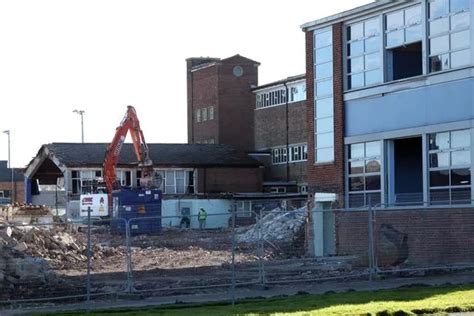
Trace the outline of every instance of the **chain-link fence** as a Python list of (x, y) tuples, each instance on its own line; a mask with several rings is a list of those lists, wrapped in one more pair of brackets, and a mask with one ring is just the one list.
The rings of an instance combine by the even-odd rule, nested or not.
[(469, 269), (474, 267), (474, 211), (472, 207), (393, 207), (386, 205), (352, 208), (331, 209), (315, 208), (308, 211), (304, 202), (285, 204), (254, 201), (254, 207), (248, 212), (239, 207), (239, 201), (233, 201), (231, 209), (207, 214), (187, 213), (176, 216), (161, 216), (160, 205), (121, 205), (115, 217), (110, 219), (86, 218), (74, 222), (55, 220), (51, 222), (22, 224), (11, 222), (0, 225), (0, 308), (18, 308), (31, 304), (53, 304), (59, 306), (72, 303), (88, 308), (98, 301), (173, 297), (177, 302), (189, 295), (226, 298), (234, 302), (237, 292), (247, 290), (264, 291), (273, 287), (290, 285), (293, 290), (304, 284), (318, 287), (323, 282), (361, 280), (374, 280), (378, 277), (420, 276), (433, 272), (449, 272), (454, 269)]

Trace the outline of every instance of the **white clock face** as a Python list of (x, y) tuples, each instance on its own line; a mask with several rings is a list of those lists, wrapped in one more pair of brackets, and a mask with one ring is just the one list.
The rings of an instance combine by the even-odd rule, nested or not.
[(243, 68), (240, 66), (235, 66), (233, 69), (233, 74), (237, 77), (239, 77), (243, 75)]

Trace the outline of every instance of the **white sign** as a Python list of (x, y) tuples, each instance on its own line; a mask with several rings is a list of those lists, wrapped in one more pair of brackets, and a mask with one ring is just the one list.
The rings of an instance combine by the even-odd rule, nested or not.
[(108, 207), (108, 194), (85, 194), (80, 196), (80, 216), (87, 216), (89, 207), (91, 211), (91, 216), (109, 216)]

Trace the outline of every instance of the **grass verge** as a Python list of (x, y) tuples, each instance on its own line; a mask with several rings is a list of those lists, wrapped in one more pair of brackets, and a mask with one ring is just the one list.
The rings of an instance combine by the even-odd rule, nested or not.
[[(166, 306), (154, 308), (129, 310), (112, 310), (93, 312), (87, 315), (104, 316), (143, 316), (170, 315), (175, 316), (190, 315), (194, 316), (209, 315), (287, 315), (295, 316), (312, 315), (390, 315), (400, 316), (405, 315), (413, 315), (454, 312), (474, 311), (474, 284), (469, 285), (432, 287), (418, 287), (389, 290), (336, 293), (330, 293), (319, 295), (303, 295), (279, 299), (254, 300), (241, 302), (233, 306), (224, 304)], [(81, 313), (65, 313), (48, 315), (80, 315)]]

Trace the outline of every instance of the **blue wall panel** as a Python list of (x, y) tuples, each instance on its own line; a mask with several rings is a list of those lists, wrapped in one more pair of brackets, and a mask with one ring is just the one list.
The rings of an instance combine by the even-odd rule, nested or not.
[(364, 98), (346, 102), (346, 137), (415, 127), (473, 119), (474, 115), (473, 91), (474, 85), (474, 78), (434, 85), (392, 93), (383, 96)]

